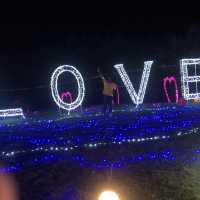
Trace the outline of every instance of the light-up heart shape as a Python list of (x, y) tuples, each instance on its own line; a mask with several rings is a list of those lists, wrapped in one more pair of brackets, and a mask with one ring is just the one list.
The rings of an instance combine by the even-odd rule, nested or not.
[(177, 103), (179, 102), (179, 95), (177, 83), (176, 78), (173, 76), (168, 77), (168, 76), (164, 78), (163, 81), (163, 85), (165, 93), (165, 94), (167, 98), (168, 103), (172, 103), (172, 102), (169, 95), (167, 87), (167, 83), (169, 83), (170, 86), (170, 83), (174, 83), (175, 89), (176, 104)]
[(118, 87), (116, 87), (117, 97), (117, 105), (120, 105), (120, 98), (119, 91)]
[(70, 103), (72, 103), (73, 99), (72, 98), (72, 94), (71, 93), (67, 91), (68, 92), (64, 92), (61, 94), (61, 98), (63, 102), (64, 101), (64, 97), (68, 98), (69, 96), (70, 100)]
[(116, 101), (113, 100), (113, 104), (120, 105), (120, 99), (119, 90), (117, 86), (114, 90), (116, 91)]

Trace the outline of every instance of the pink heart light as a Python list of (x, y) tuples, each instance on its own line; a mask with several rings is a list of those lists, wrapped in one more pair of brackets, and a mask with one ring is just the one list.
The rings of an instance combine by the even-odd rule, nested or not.
[(175, 91), (176, 103), (180, 102), (179, 101), (179, 95), (177, 83), (176, 78), (173, 76), (168, 77), (170, 76), (168, 76), (164, 78), (163, 81), (163, 85), (165, 93), (165, 94), (167, 98), (168, 103), (171, 103), (172, 102), (169, 96), (167, 88), (167, 83), (169, 83), (173, 82), (175, 86)]
[(73, 100), (72, 99), (72, 94), (71, 93), (67, 91), (68, 92), (64, 92), (61, 94), (61, 98), (63, 102), (64, 101), (64, 97), (67, 97), (65, 98), (69, 97), (70, 98), (70, 102), (71, 104)]

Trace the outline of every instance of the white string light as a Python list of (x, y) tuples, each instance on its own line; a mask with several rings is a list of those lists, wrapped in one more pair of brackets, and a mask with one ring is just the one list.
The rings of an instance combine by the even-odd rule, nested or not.
[(145, 62), (144, 63), (144, 68), (140, 85), (139, 89), (138, 94), (136, 92), (130, 80), (128, 75), (125, 70), (123, 66), (123, 64), (119, 64), (115, 65), (114, 66), (119, 74), (126, 88), (127, 89), (132, 101), (133, 101), (134, 104), (138, 105), (143, 103), (144, 96), (146, 91), (146, 88), (148, 81), (150, 73), (151, 67), (153, 63), (153, 61), (147, 61)]
[(93, 149), (101, 147), (112, 144), (118, 145), (122, 145), (127, 143), (130, 144), (135, 144), (140, 143), (157, 141), (162, 140), (167, 140), (171, 138), (182, 137), (180, 136), (191, 135), (200, 135), (200, 128), (195, 128), (185, 131), (181, 131), (177, 132), (174, 136), (170, 135), (163, 135), (161, 136), (159, 135), (151, 137), (134, 138), (125, 139), (121, 141), (102, 142), (92, 143), (87, 143), (82, 146), (81, 144), (79, 147), (79, 145), (59, 146), (49, 146), (51, 147), (43, 146), (39, 146), (35, 148), (31, 149), (23, 150), (1, 151), (0, 152), (0, 158), (13, 157), (17, 155), (22, 154), (33, 152), (66, 152), (64, 151), (70, 152), (75, 150), (79, 148), (88, 148)]
[[(183, 96), (186, 100), (195, 99), (195, 100), (200, 99), (200, 92), (198, 90), (197, 83), (200, 82), (200, 76), (196, 74), (196, 65), (200, 64), (200, 59), (198, 58), (196, 59), (184, 59), (180, 60), (180, 68), (181, 76), (182, 94)], [(190, 90), (189, 83), (196, 83), (196, 91), (195, 93), (191, 93)], [(195, 75), (193, 76), (189, 75), (188, 72), (188, 66), (193, 66), (195, 70)]]
[(5, 117), (3, 118), (9, 117), (22, 116), (24, 119), (25, 117), (23, 113), (23, 110), (20, 108), (15, 108), (13, 109), (8, 109), (0, 110), (0, 117)]
[[(81, 74), (75, 67), (67, 65), (62, 65), (64, 66), (58, 66), (60, 67), (56, 68), (52, 75), (51, 80), (51, 90), (53, 98), (56, 104), (61, 108), (69, 111), (75, 109), (81, 105), (83, 101), (85, 94), (85, 87), (83, 78)], [(78, 95), (74, 102), (68, 103), (64, 102), (61, 98), (58, 91), (58, 80), (59, 76), (64, 72), (69, 72), (74, 75), (77, 81), (78, 85)]]

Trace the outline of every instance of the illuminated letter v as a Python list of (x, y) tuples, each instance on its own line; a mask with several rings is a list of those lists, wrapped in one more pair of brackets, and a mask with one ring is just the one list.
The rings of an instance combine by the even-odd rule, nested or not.
[(139, 89), (138, 94), (136, 92), (130, 80), (128, 75), (125, 70), (123, 66), (123, 64), (119, 64), (115, 65), (114, 66), (119, 74), (126, 88), (127, 89), (132, 101), (133, 101), (134, 104), (138, 105), (143, 103), (144, 96), (145, 94), (146, 88), (148, 81), (150, 73), (151, 67), (153, 63), (153, 61), (147, 61), (145, 62), (144, 63), (144, 68), (140, 85)]

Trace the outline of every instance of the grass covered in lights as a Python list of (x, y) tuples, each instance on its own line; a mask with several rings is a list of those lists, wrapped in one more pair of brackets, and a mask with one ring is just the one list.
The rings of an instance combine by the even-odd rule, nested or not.
[[(199, 177), (200, 157), (200, 139), (197, 135), (191, 136), (180, 137), (177, 141), (171, 140), (167, 142), (161, 142), (145, 144), (128, 145), (124, 144), (122, 145), (108, 146), (105, 148), (100, 147), (92, 150), (83, 150), (82, 153), (78, 152), (71, 153), (71, 161), (61, 154), (54, 160), (49, 161), (44, 159), (36, 165), (31, 165), (16, 173), (16, 179), (21, 190), (21, 199), (26, 200), (28, 195), (30, 200), (38, 199), (49, 200), (64, 200), (65, 198), (73, 200), (92, 200), (96, 198), (97, 194), (106, 189), (110, 189), (116, 191), (124, 199), (131, 200), (133, 196), (137, 199), (148, 200), (158, 199), (161, 200), (173, 199), (192, 200), (199, 199), (200, 175)], [(82, 165), (86, 154), (89, 160), (94, 162), (84, 161), (90, 166)], [(119, 163), (121, 167), (108, 165), (108, 161), (114, 163)], [(95, 163), (101, 163), (103, 167), (101, 168), (95, 166)]]
[(75, 200), (94, 199), (98, 192), (104, 187), (110, 187), (120, 193), (127, 200), (134, 196), (138, 199), (198, 199), (198, 189), (200, 178), (197, 173), (199, 167), (200, 147), (200, 106), (196, 105), (186, 105), (186, 106), (162, 104), (157, 104), (153, 105), (145, 105), (135, 108), (130, 106), (126, 106), (115, 108), (112, 117), (103, 117), (100, 112), (101, 107), (95, 107), (72, 113), (70, 116), (64, 114), (61, 116), (35, 118), (29, 117), (25, 120), (19, 120), (10, 119), (7, 121), (1, 121), (0, 126), (0, 156), (2, 161), (7, 164), (3, 171), (16, 172), (17, 180), (21, 189), (21, 199), (27, 199), (59, 200), (66, 199)]
[[(118, 168), (122, 166), (137, 163), (138, 160), (153, 159), (164, 159), (175, 160), (174, 156), (169, 152), (164, 150), (159, 153), (153, 152), (147, 156), (139, 156), (140, 149), (144, 150), (153, 151), (153, 147), (168, 143), (170, 141), (176, 141), (185, 135), (198, 136), (199, 132), (200, 116), (200, 107), (197, 105), (186, 105), (186, 106), (162, 104), (156, 104), (154, 105), (146, 105), (136, 108), (129, 106), (124, 106), (120, 108), (115, 108), (112, 117), (104, 117), (100, 112), (100, 107), (93, 107), (80, 112), (71, 113), (71, 116), (63, 115), (53, 119), (40, 119), (28, 118), (25, 120), (7, 123), (1, 123), (0, 128), (0, 153), (1, 159), (12, 163), (13, 169), (23, 168), (27, 166), (36, 165), (43, 162), (59, 160), (66, 160), (79, 166), (97, 168), (101, 168), (113, 166)], [(134, 152), (135, 154), (124, 159), (122, 155), (114, 153), (114, 161), (104, 157), (108, 156), (109, 149), (117, 150), (123, 147), (128, 152)], [(97, 150), (96, 156), (90, 156), (90, 152)], [(29, 155), (27, 160), (25, 155)]]

